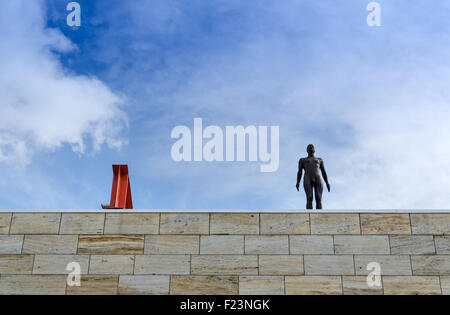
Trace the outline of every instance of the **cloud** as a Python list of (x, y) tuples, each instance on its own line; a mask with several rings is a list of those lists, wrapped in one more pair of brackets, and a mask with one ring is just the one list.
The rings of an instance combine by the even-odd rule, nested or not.
[(127, 124), (127, 117), (121, 108), (125, 101), (124, 97), (114, 92), (98, 79), (92, 76), (79, 75), (64, 68), (59, 59), (59, 53), (66, 53), (79, 49), (58, 30), (47, 28), (44, 1), (20, 1), (1, 1), (0, 6), (0, 28), (2, 35), (0, 47), (0, 162), (25, 164), (30, 162), (35, 152), (39, 150), (52, 151), (66, 144), (70, 145), (74, 152), (81, 154), (98, 151), (104, 143), (111, 148), (120, 148), (126, 141), (121, 135)]

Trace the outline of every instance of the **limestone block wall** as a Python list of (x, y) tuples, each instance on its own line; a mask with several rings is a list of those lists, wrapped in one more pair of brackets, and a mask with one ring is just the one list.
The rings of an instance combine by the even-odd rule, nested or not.
[[(0, 213), (0, 294), (239, 294), (450, 294), (450, 214), (446, 213), (205, 213), (98, 213)], [(369, 288), (366, 282), (367, 272), (366, 267), (369, 262), (377, 262), (381, 265), (382, 287), (377, 289)], [(80, 288), (66, 285), (67, 266), (71, 262), (79, 263), (82, 275)]]

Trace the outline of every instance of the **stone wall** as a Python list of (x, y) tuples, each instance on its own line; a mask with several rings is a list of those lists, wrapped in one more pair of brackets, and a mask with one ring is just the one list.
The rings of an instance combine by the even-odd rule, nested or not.
[[(0, 213), (0, 294), (259, 294), (450, 294), (450, 213), (345, 213), (337, 214), (315, 213), (119, 213)], [(367, 266), (371, 261), (381, 264), (382, 288), (373, 290), (366, 284)], [(81, 267), (82, 278), (81, 287), (70, 287), (66, 285), (67, 272), (66, 267), (69, 262), (78, 262)]]

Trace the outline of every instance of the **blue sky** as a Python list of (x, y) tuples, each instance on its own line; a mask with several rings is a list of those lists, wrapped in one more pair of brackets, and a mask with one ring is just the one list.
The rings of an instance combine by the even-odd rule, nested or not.
[[(145, 0), (127, 1), (80, 0), (82, 25), (76, 30), (66, 25), (66, 0), (1, 1), (0, 8), (0, 145), (0, 209), (94, 209), (109, 199), (113, 163), (129, 164), (134, 205), (140, 209), (302, 209), (305, 204), (304, 194), (295, 190), (297, 160), (304, 155), (307, 144), (314, 143), (327, 168), (333, 192), (324, 194), (324, 207), (336, 209), (405, 209), (448, 208), (450, 179), (449, 107), (450, 45), (450, 4), (446, 1), (380, 1), (382, 27), (369, 27), (366, 22), (366, 0), (206, 1)], [(255, 125), (280, 126), (280, 168), (274, 173), (259, 173), (259, 163), (175, 163), (171, 157), (171, 130), (178, 125), (192, 126), (194, 117), (202, 117), (205, 125)]]

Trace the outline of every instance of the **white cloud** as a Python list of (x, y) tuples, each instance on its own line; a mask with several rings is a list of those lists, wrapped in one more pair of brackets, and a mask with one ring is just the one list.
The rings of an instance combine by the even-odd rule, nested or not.
[(103, 143), (116, 149), (125, 143), (120, 134), (127, 123), (125, 113), (119, 108), (124, 102), (124, 98), (110, 90), (104, 83), (94, 77), (84, 76), (68, 72), (61, 64), (58, 57), (58, 52), (66, 52), (78, 49), (60, 31), (46, 27), (43, 1), (18, 1), (0, 1), (0, 31), (2, 37), (0, 47), (0, 162), (28, 163), (36, 150), (53, 150), (65, 144), (70, 144), (75, 152), (80, 153), (99, 150)]
[(29, 154), (26, 142), (13, 135), (5, 133), (1, 133), (0, 136), (0, 162), (8, 162), (12, 163), (17, 162), (22, 165), (27, 164), (29, 160), (28, 159)]

